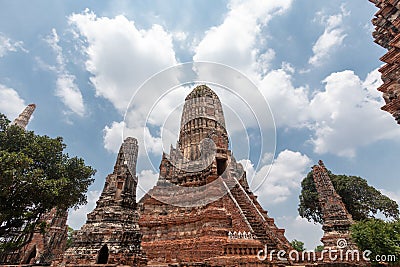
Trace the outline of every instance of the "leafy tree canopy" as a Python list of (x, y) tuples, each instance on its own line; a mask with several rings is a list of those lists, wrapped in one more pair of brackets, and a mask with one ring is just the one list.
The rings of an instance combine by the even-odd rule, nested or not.
[(92, 182), (95, 170), (85, 164), (83, 159), (76, 157), (71, 158), (63, 152), (66, 147), (61, 137), (53, 138), (37, 135), (32, 131), (26, 131), (18, 126), (12, 125), (5, 115), (0, 114), (0, 242), (0, 252), (5, 249), (24, 245), (21, 237), (32, 232), (40, 223), (40, 217), (54, 207), (64, 211), (69, 208), (87, 203), (85, 193)]
[(293, 248), (294, 249), (300, 252), (304, 251), (307, 249), (304, 246), (304, 242), (294, 239), (294, 240), (290, 242), (290, 243)]
[(68, 226), (67, 239), (67, 241), (66, 248), (70, 248), (71, 247), (73, 243), (73, 239), (74, 229), (72, 227)]
[[(374, 218), (379, 211), (388, 218), (399, 219), (399, 211), (398, 204), (367, 183), (365, 179), (356, 176), (336, 175), (328, 171), (329, 176), (337, 193), (341, 196), (343, 202), (355, 221), (358, 221), (370, 218)], [(303, 180), (301, 184), (302, 188), (300, 196), (300, 202), (298, 210), (300, 216), (309, 220), (322, 224), (323, 222), (320, 205), (318, 199), (318, 195), (311, 171)]]
[(355, 223), (351, 228), (351, 234), (352, 238), (357, 244), (360, 250), (364, 251), (369, 250), (372, 252), (369, 258), (373, 263), (380, 261), (391, 263), (400, 262), (400, 221), (386, 222), (379, 219), (368, 219)]

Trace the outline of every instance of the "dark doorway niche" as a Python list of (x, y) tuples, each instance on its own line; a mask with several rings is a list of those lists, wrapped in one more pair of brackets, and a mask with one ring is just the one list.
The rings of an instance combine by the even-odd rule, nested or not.
[(98, 255), (97, 264), (106, 264), (108, 263), (109, 251), (107, 245), (104, 245), (100, 250)]
[(217, 175), (219, 176), (223, 174), (227, 166), (227, 160), (225, 159), (220, 158), (216, 158), (217, 164)]
[(31, 251), (26, 261), (24, 262), (27, 264), (29, 264), (31, 260), (35, 258), (36, 256), (37, 251), (36, 250), (36, 246), (35, 244)]

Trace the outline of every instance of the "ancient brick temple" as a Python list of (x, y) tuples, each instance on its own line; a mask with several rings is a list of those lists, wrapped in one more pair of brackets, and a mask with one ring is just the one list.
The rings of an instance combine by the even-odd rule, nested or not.
[(379, 69), (383, 83), (378, 89), (379, 91), (383, 92), (383, 97), (386, 103), (381, 109), (393, 114), (392, 115), (400, 125), (400, 15), (400, 0), (368, 0), (375, 4), (379, 9), (372, 21), (372, 22), (375, 27), (373, 34), (376, 43), (388, 50), (386, 54), (380, 58), (385, 64), (384, 66)]
[(161, 162), (158, 183), (139, 202), (140, 217), (140, 228), (143, 235), (142, 246), (148, 258), (150, 265), (168, 264), (214, 266), (236, 266), (242, 264), (249, 266), (257, 266), (267, 262), (271, 263), (288, 264), (288, 262), (280, 262), (274, 258), (267, 258), (264, 263), (257, 259), (257, 253), (267, 245), (269, 249), (281, 249), (287, 251), (292, 248), (284, 235), (284, 230), (278, 228), (257, 201), (257, 197), (250, 190), (246, 180), (246, 175), (241, 164), (237, 162), (229, 148), (229, 142), (221, 103), (217, 95), (207, 86), (199, 85), (186, 97), (181, 120), (181, 128), (176, 149), (172, 147), (169, 154), (163, 154)]
[(51, 262), (58, 257), (63, 254), (66, 248), (67, 234), (67, 227), (66, 223), (67, 219), (67, 212), (58, 210), (54, 208), (51, 211), (41, 216), (41, 221), (46, 223), (47, 226), (44, 232), (39, 229), (35, 230), (29, 242), (20, 249), (9, 254), (4, 258), (1, 259), (2, 263), (7, 264), (31, 264), (50, 265)]
[(23, 264), (33, 263), (38, 264), (44, 264), (48, 265), (63, 254), (66, 248), (67, 234), (67, 212), (53, 208), (52, 210), (41, 217), (41, 221), (46, 222), (47, 228), (44, 233), (38, 230), (34, 234), (31, 241), (27, 245), (22, 248), (20, 256), (20, 263)]
[[(12, 252), (6, 255), (0, 261), (4, 263), (13, 264), (27, 264), (31, 263), (40, 264), (50, 264), (52, 260), (61, 255), (66, 250), (67, 228), (66, 222), (67, 220), (67, 212), (64, 210), (59, 210), (54, 208), (40, 217), (40, 221), (45, 222), (46, 225), (45, 232), (38, 228), (35, 229), (32, 236), (28, 237), (28, 241), (22, 248), (17, 251)], [(16, 125), (24, 129), (26, 128), (32, 115), (35, 110), (36, 106), (35, 104), (29, 104), (24, 110), (11, 124)], [(16, 232), (16, 237), (20, 236), (20, 232)]]
[[(115, 164), (113, 173), (107, 176), (103, 190), (94, 210), (87, 215), (87, 220), (80, 230), (76, 231), (73, 236), (73, 246), (68, 249), (64, 254), (63, 265), (72, 266), (80, 265), (81, 266), (90, 266), (96, 264), (110, 264), (110, 266), (122, 265), (137, 266), (142, 266), (146, 264), (146, 260), (141, 249), (141, 235), (138, 224), (138, 213), (136, 207), (136, 189), (137, 183), (136, 166), (138, 147), (136, 139), (129, 137), (122, 144)], [(60, 265), (55, 261), (53, 265)]]
[(356, 249), (356, 247), (350, 238), (350, 226), (354, 223), (351, 215), (347, 210), (340, 196), (339, 196), (334, 188), (327, 171), (321, 159), (317, 165), (313, 166), (312, 173), (315, 184), (318, 194), (319, 203), (320, 203), (323, 222), (323, 227), (324, 235), (321, 240), (324, 245), (325, 249)]
[[(118, 154), (113, 173), (107, 176), (103, 190), (94, 210), (87, 215), (87, 221), (73, 236), (73, 245), (65, 251), (67, 232), (66, 221), (67, 213), (53, 209), (42, 217), (49, 227), (45, 233), (35, 232), (30, 242), (19, 251), (9, 256), (9, 263), (24, 264), (51, 264), (55, 266), (200, 266), (285, 266), (289, 265), (324, 266), (349, 266), (364, 265), (364, 262), (344, 261), (332, 261), (319, 253), (317, 259), (297, 259), (292, 262), (290, 257), (278, 258), (278, 251), (282, 249), (288, 255), (293, 251), (291, 245), (285, 237), (283, 229), (279, 229), (258, 202), (248, 185), (246, 175), (242, 165), (236, 161), (229, 147), (229, 140), (221, 103), (217, 95), (207, 86), (199, 85), (186, 97), (181, 120), (181, 127), (176, 149), (172, 145), (169, 154), (163, 153), (161, 161), (159, 178), (157, 184), (137, 204), (136, 199), (136, 189), (137, 185), (136, 166), (138, 151), (137, 139), (129, 137), (122, 144)], [(321, 160), (313, 169), (313, 176), (322, 209), (324, 235), (322, 239), (325, 249), (344, 250), (357, 248), (350, 240), (349, 228), (353, 221), (335, 190), (324, 165)], [(34, 104), (29, 106), (13, 123), (21, 127), (25, 128), (35, 108)], [(265, 249), (276, 253), (264, 254)]]

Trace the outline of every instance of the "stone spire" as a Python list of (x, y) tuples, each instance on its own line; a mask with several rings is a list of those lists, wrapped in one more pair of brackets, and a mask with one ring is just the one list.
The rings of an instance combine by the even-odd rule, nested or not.
[[(215, 92), (205, 85), (200, 85), (193, 89), (191, 93), (186, 97), (181, 119), (181, 128), (178, 142), (180, 150), (185, 158), (193, 161), (199, 158), (202, 153), (202, 149), (211, 149), (210, 145), (212, 145), (209, 141), (213, 141), (217, 150), (222, 154), (226, 154), (228, 147), (228, 135), (225, 126), (225, 121), (221, 103)], [(222, 157), (226, 158), (226, 155)]]
[(97, 207), (114, 206), (127, 206), (130, 208), (135, 208), (136, 204), (136, 188), (137, 184), (136, 167), (138, 148), (137, 140), (131, 137), (127, 137), (121, 146), (116, 161), (113, 173), (107, 176), (103, 190), (99, 200), (97, 203)]
[(73, 246), (65, 252), (63, 262), (67, 266), (75, 266), (79, 264), (84, 264), (87, 266), (94, 264), (122, 264), (132, 266), (140, 266), (145, 265), (145, 258), (141, 251), (141, 236), (138, 224), (138, 216), (136, 200), (136, 188), (137, 184), (136, 169), (136, 164), (138, 149), (137, 139), (129, 137), (123, 143), (120, 148), (114, 168), (114, 171), (106, 177), (104, 188), (94, 210), (87, 215), (87, 220), (80, 230), (75, 233), (73, 238), (74, 242)]
[(194, 88), (191, 92), (185, 99), (181, 120), (181, 126), (177, 148), (171, 147), (169, 155), (164, 154), (160, 167), (160, 176), (161, 180), (165, 179), (175, 184), (187, 186), (201, 186), (214, 180), (224, 172), (228, 165), (228, 160), (230, 157), (228, 134), (225, 125), (225, 121), (221, 102), (215, 92), (205, 85), (201, 85)]
[(120, 168), (121, 166), (125, 164), (130, 172), (132, 177), (135, 178), (136, 174), (136, 166), (138, 151), (138, 146), (137, 141), (135, 138), (129, 137), (125, 139), (125, 140), (121, 146), (116, 163), (114, 169), (116, 168)]
[(34, 104), (29, 104), (24, 110), (12, 123), (12, 125), (16, 125), (24, 129), (25, 129), (28, 124), (31, 117), (33, 113), (36, 108), (36, 105)]
[[(350, 240), (350, 227), (353, 223), (352, 217), (347, 210), (341, 198), (336, 191), (334, 187), (322, 160), (319, 160), (318, 165), (313, 166), (312, 171), (313, 177), (318, 194), (319, 201), (322, 212), (324, 236), (321, 240), (325, 247), (326, 248), (341, 248), (352, 249), (354, 246)], [(343, 242), (339, 244), (341, 240)]]
[(161, 162), (158, 183), (139, 201), (140, 215), (139, 224), (143, 234), (142, 245), (150, 262), (155, 266), (258, 266), (262, 265), (279, 266), (290, 265), (287, 261), (283, 262), (276, 258), (269, 258), (267, 263), (262, 263), (257, 258), (257, 253), (266, 246), (274, 251), (283, 250), (288, 252), (291, 247), (284, 235), (284, 230), (278, 228), (258, 202), (248, 185), (244, 168), (234, 157), (228, 146), (228, 137), (221, 102), (215, 92), (205, 85), (200, 85), (193, 89), (185, 99), (177, 148), (171, 147), (169, 156), (164, 152)]

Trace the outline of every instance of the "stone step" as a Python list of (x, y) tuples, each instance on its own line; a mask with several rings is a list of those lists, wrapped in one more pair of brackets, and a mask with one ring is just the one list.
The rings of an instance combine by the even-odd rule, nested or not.
[(250, 224), (255, 234), (263, 243), (273, 247), (276, 246), (267, 236), (265, 229), (263, 218), (262, 219), (253, 205), (252, 201), (242, 194), (245, 193), (237, 186), (231, 188), (231, 193), (235, 198), (247, 220)]
[(235, 199), (253, 230), (258, 239), (269, 248), (273, 249), (277, 249), (277, 243), (269, 238), (266, 232), (266, 227), (272, 227), (270, 222), (265, 220), (265, 218), (261, 215), (259, 213), (254, 205), (253, 201), (243, 194), (246, 194), (240, 189), (238, 185), (232, 186), (234, 185), (230, 179), (228, 184), (232, 195)]

